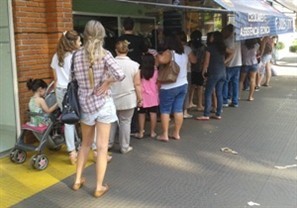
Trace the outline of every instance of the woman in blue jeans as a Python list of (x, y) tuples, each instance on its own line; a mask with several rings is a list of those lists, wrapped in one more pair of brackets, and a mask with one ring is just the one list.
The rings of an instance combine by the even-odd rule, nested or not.
[(225, 59), (226, 51), (226, 47), (223, 41), (223, 37), (221, 32), (217, 31), (213, 33), (213, 42), (209, 45), (207, 47), (204, 60), (202, 74), (205, 79), (207, 79), (205, 90), (205, 102), (204, 115), (196, 118), (198, 120), (209, 120), (210, 116), (211, 108), (211, 102), (213, 89), (217, 90), (216, 91), (217, 105), (216, 114), (211, 118), (217, 119), (221, 119), (221, 115), (223, 102), (223, 96), (222, 94), (223, 86), (226, 76), (225, 67), (225, 63), (229, 61), (230, 57), (229, 55), (227, 59)]
[(188, 56), (185, 54), (183, 45), (178, 36), (168, 36), (165, 40), (165, 46), (166, 50), (161, 54), (157, 56), (157, 60), (159, 64), (164, 64), (169, 63), (172, 58), (174, 58), (175, 62), (179, 65), (180, 69), (177, 79), (175, 83), (165, 84), (161, 84), (159, 93), (160, 103), (161, 122), (163, 133), (157, 137), (158, 140), (166, 142), (169, 141), (169, 128), (170, 114), (174, 114), (174, 129), (170, 137), (179, 141), (180, 137), (180, 130), (182, 126), (183, 122), (183, 105), (187, 90), (188, 83), (187, 78), (187, 74)]

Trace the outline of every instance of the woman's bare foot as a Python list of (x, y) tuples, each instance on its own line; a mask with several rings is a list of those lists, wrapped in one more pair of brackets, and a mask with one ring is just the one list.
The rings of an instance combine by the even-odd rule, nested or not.
[(108, 193), (109, 187), (107, 184), (101, 187), (102, 188), (97, 188), (94, 193), (94, 197), (98, 198), (105, 194), (107, 191)]
[[(144, 134), (142, 133), (137, 133), (133, 136), (138, 139), (143, 139), (144, 138)], [(143, 132), (143, 131), (142, 130), (142, 132)]]
[(198, 105), (197, 110), (200, 112), (204, 111), (204, 107), (203, 106), (199, 106)]
[(189, 103), (189, 108), (194, 108), (198, 106), (193, 103), (191, 103), (190, 105)]
[(169, 140), (168, 136), (167, 138), (162, 135), (160, 135), (155, 138), (158, 140), (164, 142), (168, 142)]
[(156, 138), (157, 136), (157, 134), (155, 132), (151, 132), (150, 137), (152, 138)]

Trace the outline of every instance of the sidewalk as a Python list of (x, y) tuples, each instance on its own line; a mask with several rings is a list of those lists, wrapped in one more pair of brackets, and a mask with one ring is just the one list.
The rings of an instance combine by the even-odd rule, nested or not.
[(290, 52), (286, 53), (286, 57), (283, 58), (277, 61), (276, 65), (273, 65), (272, 67), (276, 72), (277, 75), (282, 76), (297, 76), (297, 53), (288, 53)]
[[(131, 208), (180, 207), (215, 208), (242, 208), (249, 207), (248, 202), (259, 203), (259, 207), (272, 208), (296, 208), (297, 202), (297, 171), (295, 158), (297, 154), (297, 139), (296, 135), (297, 127), (297, 82), (296, 77), (286, 76), (272, 77), (271, 83), (273, 87), (269, 88), (262, 87), (260, 91), (255, 93), (255, 101), (249, 102), (244, 100), (247, 96), (247, 92), (243, 92), (239, 108), (225, 108), (221, 120), (199, 121), (188, 119), (184, 121), (180, 141), (170, 140), (167, 144), (148, 138), (142, 140), (132, 139), (133, 151), (125, 155), (119, 154), (117, 148), (113, 154), (113, 161), (109, 164), (105, 181), (112, 187), (109, 192), (101, 198), (96, 199), (92, 196), (95, 186), (95, 165), (89, 166), (84, 174), (87, 179), (86, 184), (79, 191), (75, 192), (70, 189), (74, 179), (73, 175), (30, 197), (13, 206), (22, 208), (29, 207), (102, 207), (113, 208), (118, 207)], [(221, 147), (228, 147), (238, 152), (238, 155), (221, 151)], [(191, 111), (195, 115), (201, 115), (201, 113)], [(276, 166), (281, 166), (279, 170)]]

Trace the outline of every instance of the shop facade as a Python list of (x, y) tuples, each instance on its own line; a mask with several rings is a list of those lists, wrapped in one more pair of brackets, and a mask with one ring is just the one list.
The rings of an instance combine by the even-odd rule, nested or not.
[[(31, 96), (31, 92), (27, 90), (26, 81), (30, 78), (42, 78), (49, 84), (53, 79), (53, 75), (50, 66), (51, 59), (55, 51), (58, 40), (64, 31), (75, 29), (82, 34), (85, 23), (91, 19), (99, 20), (104, 26), (107, 32), (106, 47), (111, 49), (114, 45), (108, 44), (118, 37), (122, 31), (122, 22), (125, 17), (132, 17), (135, 21), (135, 32), (140, 35), (150, 38), (156, 35), (156, 30), (173, 29), (177, 29), (185, 31), (188, 35), (194, 30), (199, 28), (205, 36), (207, 32), (221, 29), (223, 25), (227, 23), (230, 18), (229, 12), (224, 10), (212, 1), (209, 6), (214, 6), (213, 11), (209, 11), (200, 7), (204, 1), (195, 1), (199, 5), (192, 6), (193, 8), (188, 10), (183, 8), (169, 8), (156, 5), (135, 4), (133, 3), (129, 4), (116, 0), (5, 0), (0, 2), (0, 11), (1, 15), (0, 24), (0, 42), (1, 46), (0, 51), (0, 74), (0, 93), (1, 97), (0, 102), (0, 153), (8, 150), (12, 148), (20, 132), (20, 128), (21, 124), (27, 121), (27, 117), (26, 112), (28, 108), (28, 102)], [(156, 47), (156, 42), (152, 42), (152, 47)], [(168, 24), (162, 24), (166, 22), (167, 20)]]
[(26, 81), (30, 78), (36, 79), (37, 78), (43, 79), (49, 84), (53, 79), (52, 70), (50, 64), (52, 57), (55, 52), (57, 43), (60, 37), (64, 31), (75, 29), (82, 33), (85, 23), (90, 19), (96, 19), (102, 22), (107, 29), (108, 36), (114, 38), (118, 36), (121, 32), (121, 22), (124, 17), (130, 16), (134, 18), (136, 29), (139, 33), (143, 31), (150, 32), (156, 23), (154, 18), (145, 16), (146, 8), (121, 4), (117, 2), (104, 0), (92, 0), (86, 1), (74, 0), (6, 0), (0, 2), (0, 11), (1, 15), (0, 22), (0, 73), (0, 98), (0, 153), (4, 153), (8, 151), (13, 147), (20, 132), (21, 125), (27, 121), (28, 102), (32, 94), (26, 87)]

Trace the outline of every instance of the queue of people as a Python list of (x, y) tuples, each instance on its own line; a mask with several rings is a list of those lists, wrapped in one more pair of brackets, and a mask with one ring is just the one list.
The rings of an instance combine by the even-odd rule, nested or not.
[[(32, 79), (28, 84), (35, 94), (30, 102), (47, 112), (51, 112), (58, 106), (62, 109), (62, 100), (71, 77), (70, 68), (73, 63), (74, 75), (79, 87), (78, 94), (82, 114), (80, 124), (82, 135), (82, 143), (77, 153), (74, 143), (74, 125), (65, 125), (65, 138), (71, 164), (76, 164), (76, 174), (72, 189), (76, 191), (80, 189), (86, 181), (83, 173), (90, 149), (93, 149), (96, 163), (96, 186), (93, 197), (100, 197), (108, 191), (109, 187), (104, 181), (107, 163), (111, 158), (108, 154), (108, 149), (112, 149), (116, 140), (119, 139), (120, 152), (125, 154), (133, 150), (130, 141), (131, 136), (140, 139), (144, 138), (146, 116), (149, 115), (150, 121), (149, 136), (159, 141), (167, 142), (171, 139), (180, 140), (182, 136), (180, 134), (184, 119), (193, 117), (187, 110), (195, 108), (204, 114), (195, 118), (197, 120), (221, 119), (222, 107), (239, 107), (240, 92), (244, 87), (244, 82), (248, 76), (250, 92), (247, 101), (254, 101), (254, 93), (261, 84), (265, 73), (267, 78), (262, 86), (270, 86), (271, 68), (270, 61), (273, 44), (270, 37), (265, 37), (260, 42), (256, 39), (246, 40), (241, 43), (234, 40), (234, 25), (228, 25), (221, 31), (208, 32), (206, 44), (202, 44), (202, 33), (196, 29), (190, 36), (191, 40), (187, 43), (184, 33), (170, 35), (165, 37), (162, 51), (158, 52), (151, 49), (144, 39), (133, 34), (134, 21), (130, 18), (126, 18), (124, 22), (125, 33), (115, 43), (115, 57), (104, 46), (105, 29), (99, 21), (92, 20), (87, 23), (83, 35), (85, 41), (82, 47), (80, 37), (76, 31), (67, 31), (62, 34), (51, 63), (54, 73), (57, 102), (56, 106), (49, 109), (40, 99), (46, 84), (35, 86)], [(175, 61), (180, 69), (176, 82), (172, 83), (158, 83), (158, 65), (170, 63), (171, 59)], [(158, 134), (156, 130), (158, 113), (160, 114), (161, 126), (162, 131)], [(174, 123), (172, 133), (169, 128), (171, 119)], [(197, 94), (197, 104), (193, 103), (195, 90)], [(31, 103), (30, 110), (34, 110)]]

